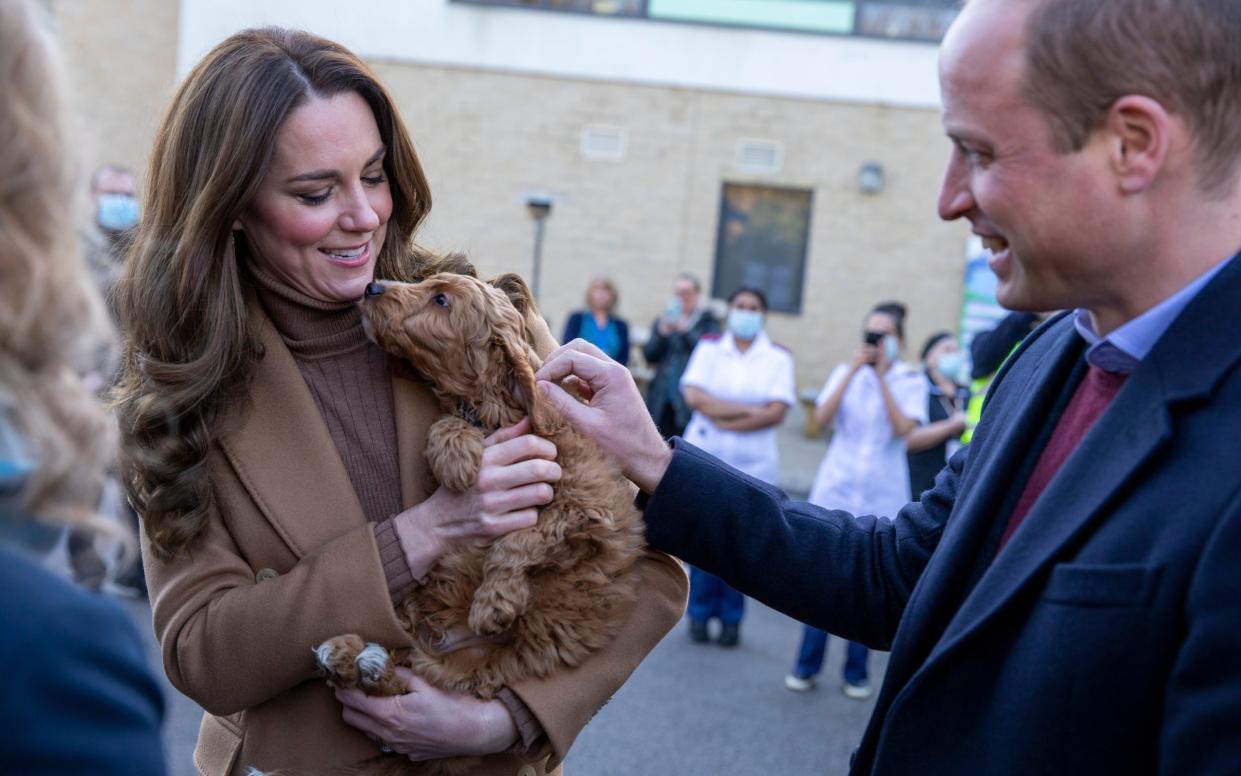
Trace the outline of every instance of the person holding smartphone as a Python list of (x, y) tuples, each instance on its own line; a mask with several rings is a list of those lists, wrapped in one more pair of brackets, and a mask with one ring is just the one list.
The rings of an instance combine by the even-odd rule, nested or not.
[[(874, 307), (864, 320), (861, 346), (851, 361), (834, 368), (816, 402), (815, 418), (821, 427), (830, 425), (833, 436), (814, 480), (809, 501), (824, 508), (846, 510), (855, 515), (892, 515), (910, 499), (905, 437), (927, 419), (928, 392), (925, 379), (916, 368), (898, 359), (904, 343), (905, 306), (891, 301)], [(827, 633), (806, 625), (794, 670), (785, 679), (786, 688), (799, 692), (812, 690), (825, 658)], [(843, 692), (847, 697), (861, 701), (873, 694), (868, 675), (868, 648), (850, 641), (843, 679)]]
[(703, 336), (720, 332), (720, 322), (706, 306), (700, 304), (701, 287), (697, 277), (683, 272), (676, 278), (673, 295), (664, 312), (652, 324), (649, 338), (643, 347), (644, 358), (655, 371), (646, 395), (647, 408), (664, 438), (682, 435), (693, 414), (681, 393), (680, 382), (691, 354)]

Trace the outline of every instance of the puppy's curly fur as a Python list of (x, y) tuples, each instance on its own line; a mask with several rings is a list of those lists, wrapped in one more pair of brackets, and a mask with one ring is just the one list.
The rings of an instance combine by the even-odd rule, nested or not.
[[(402, 692), (392, 673), (393, 664), (405, 664), (436, 686), (490, 700), (502, 687), (578, 664), (609, 641), (635, 592), (634, 563), (644, 547), (642, 517), (633, 506), (634, 489), (595, 445), (571, 429), (543, 399), (535, 384), (534, 371), (542, 364), (531, 346), (530, 321), (538, 315), (525, 283), (515, 275), (505, 275), (489, 284), (470, 276), (440, 272), (414, 284), (383, 282), (384, 292), (362, 302), (366, 331), (384, 350), (407, 361), (428, 380), (445, 413), (428, 431), (426, 454), (432, 472), (442, 486), (463, 491), (475, 482), (487, 433), (530, 416), (534, 432), (555, 442), (563, 474), (552, 501), (541, 509), (536, 527), (503, 535), (485, 547), (461, 547), (441, 557), (424, 584), (402, 602), (397, 611), (412, 637), (413, 648), (399, 650), (377, 667), (378, 648), (353, 635), (338, 636), (316, 649), (320, 664), (334, 686), (359, 686), (376, 695)], [(417, 772), (441, 774), (463, 773), (477, 758), (453, 758), (431, 762)], [(352, 773), (394, 773), (395, 757), (372, 760)]]

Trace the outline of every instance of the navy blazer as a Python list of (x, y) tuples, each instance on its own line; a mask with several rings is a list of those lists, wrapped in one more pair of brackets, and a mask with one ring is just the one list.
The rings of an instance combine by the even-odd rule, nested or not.
[(14, 551), (0, 547), (0, 664), (6, 667), (0, 717), (5, 743), (0, 746), (0, 774), (120, 776), (155, 776), (166, 773), (160, 730), (165, 705), (159, 687), (150, 673), (138, 634), (120, 607), (98, 595), (86, 593)]
[(1067, 314), (1048, 322), (1028, 338), (997, 376), (972, 445), (952, 458), (932, 488), (890, 520), (850, 515), (796, 502), (678, 440), (670, 469), (646, 506), (650, 544), (721, 576), (735, 587), (799, 620), (892, 653), (873, 714), (851, 768), (858, 774), (1241, 774), (1241, 335), (1241, 261), (1232, 261), (1181, 313), (1047, 487), (1001, 554), (995, 550), (1016, 499), (1082, 366), (1083, 344)]

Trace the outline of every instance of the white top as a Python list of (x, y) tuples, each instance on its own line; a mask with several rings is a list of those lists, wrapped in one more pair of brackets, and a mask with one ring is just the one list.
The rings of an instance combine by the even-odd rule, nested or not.
[[(773, 343), (765, 332), (760, 332), (744, 354), (737, 348), (732, 332), (717, 336), (704, 336), (693, 351), (680, 381), (681, 388), (696, 387), (718, 399), (760, 407), (776, 400), (792, 407), (796, 400), (793, 358), (789, 351)], [(684, 433), (685, 439), (743, 472), (771, 484), (776, 482), (779, 464), (776, 427), (743, 432), (720, 429), (702, 413), (695, 411)]]
[[(854, 376), (846, 389), (832, 424), (833, 432), (830, 444), (816, 475), (809, 500), (822, 507), (848, 511), (856, 516), (869, 515), (891, 518), (911, 499), (905, 439), (895, 435), (888, 417), (875, 370), (864, 366)], [(928, 392), (925, 376), (912, 366), (898, 360), (885, 374), (884, 379), (902, 414), (921, 423), (927, 423)], [(816, 401), (816, 407), (822, 405), (846, 377), (850, 365), (840, 364), (833, 370)]]

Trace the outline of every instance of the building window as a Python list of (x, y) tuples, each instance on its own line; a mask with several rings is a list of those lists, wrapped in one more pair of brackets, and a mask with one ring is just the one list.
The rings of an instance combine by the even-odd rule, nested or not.
[(460, 2), (466, 2), (478, 4), (504, 6), (563, 11), (612, 16), (631, 16), (646, 17), (647, 0), (456, 0)]
[(639, 17), (653, 20), (844, 35), (852, 35), (938, 42), (958, 12), (959, 0), (453, 0), (454, 2), (617, 16)]
[(852, 31), (855, 0), (649, 0), (649, 18), (656, 19), (710, 23), (750, 27), (847, 34)]
[(956, 2), (950, 4), (936, 0), (862, 0), (859, 4), (855, 28), (856, 34), (868, 36), (936, 41), (940, 41), (958, 12)]
[(766, 295), (770, 311), (793, 314), (800, 313), (813, 192), (806, 190), (724, 183), (722, 192), (712, 296), (725, 299), (740, 286), (758, 288)]

